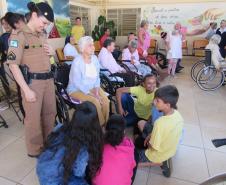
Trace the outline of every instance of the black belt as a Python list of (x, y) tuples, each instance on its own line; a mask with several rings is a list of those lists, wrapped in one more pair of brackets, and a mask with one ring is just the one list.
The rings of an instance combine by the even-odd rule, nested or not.
[(53, 78), (54, 76), (52, 72), (48, 72), (46, 73), (29, 73), (29, 75), (30, 79), (39, 80), (45, 80)]

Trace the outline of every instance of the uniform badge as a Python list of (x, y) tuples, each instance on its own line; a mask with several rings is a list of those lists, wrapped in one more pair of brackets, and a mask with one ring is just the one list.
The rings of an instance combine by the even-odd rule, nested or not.
[(7, 56), (7, 59), (10, 60), (16, 60), (16, 54), (15, 56), (14, 52), (10, 51)]
[(18, 41), (16, 40), (10, 40), (9, 47), (13, 47), (18, 48)]

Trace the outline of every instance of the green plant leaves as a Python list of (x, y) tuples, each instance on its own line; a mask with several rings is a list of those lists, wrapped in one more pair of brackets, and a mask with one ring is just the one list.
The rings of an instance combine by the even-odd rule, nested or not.
[(92, 36), (94, 40), (95, 41), (99, 41), (102, 35), (104, 35), (104, 28), (109, 28), (110, 30), (111, 36), (114, 40), (117, 34), (117, 31), (116, 30), (114, 21), (106, 21), (106, 17), (101, 15), (101, 16), (98, 17), (98, 25), (95, 25), (94, 30), (92, 32)]

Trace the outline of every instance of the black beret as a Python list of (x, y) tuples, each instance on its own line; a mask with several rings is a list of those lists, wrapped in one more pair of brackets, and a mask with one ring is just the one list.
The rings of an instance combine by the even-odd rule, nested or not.
[(45, 18), (51, 22), (55, 21), (54, 20), (54, 14), (52, 8), (49, 6), (50, 5), (44, 2), (39, 2), (41, 3), (37, 3), (36, 5), (43, 15), (45, 17), (47, 17)]
[(55, 21), (54, 20), (54, 14), (52, 8), (49, 6), (50, 5), (44, 2), (41, 2), (36, 4), (33, 2), (29, 2), (27, 5), (28, 9), (32, 12), (37, 12), (38, 14), (38, 12), (45, 17), (47, 17), (45, 18), (51, 22)]

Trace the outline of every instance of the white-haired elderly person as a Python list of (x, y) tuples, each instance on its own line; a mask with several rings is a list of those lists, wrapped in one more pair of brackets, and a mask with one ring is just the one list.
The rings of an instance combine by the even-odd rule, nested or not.
[(210, 38), (209, 43), (206, 47), (206, 49), (212, 50), (211, 51), (211, 60), (217, 70), (219, 70), (224, 67), (226, 68), (226, 62), (224, 58), (222, 56), (220, 52), (220, 49), (219, 44), (221, 41), (221, 36), (217, 34), (215, 34)]
[(151, 74), (152, 71), (151, 68), (145, 65), (140, 63), (139, 60), (139, 56), (137, 48), (138, 46), (137, 40), (133, 39), (135, 40), (130, 40), (127, 48), (124, 49), (122, 55), (122, 59), (123, 63), (127, 65), (130, 69), (131, 71), (136, 72), (141, 75), (144, 76), (148, 75), (146, 74)]
[(109, 102), (108, 98), (105, 93), (100, 86), (100, 75), (99, 77), (100, 67), (99, 62), (97, 58), (94, 54), (95, 49), (93, 40), (90, 36), (86, 36), (79, 39), (78, 46), (81, 54), (76, 57), (73, 62), (71, 68), (69, 76), (69, 83), (67, 89), (70, 96), (75, 99), (82, 101), (87, 101), (91, 102), (96, 106), (100, 123), (103, 126), (107, 122), (109, 115)]

